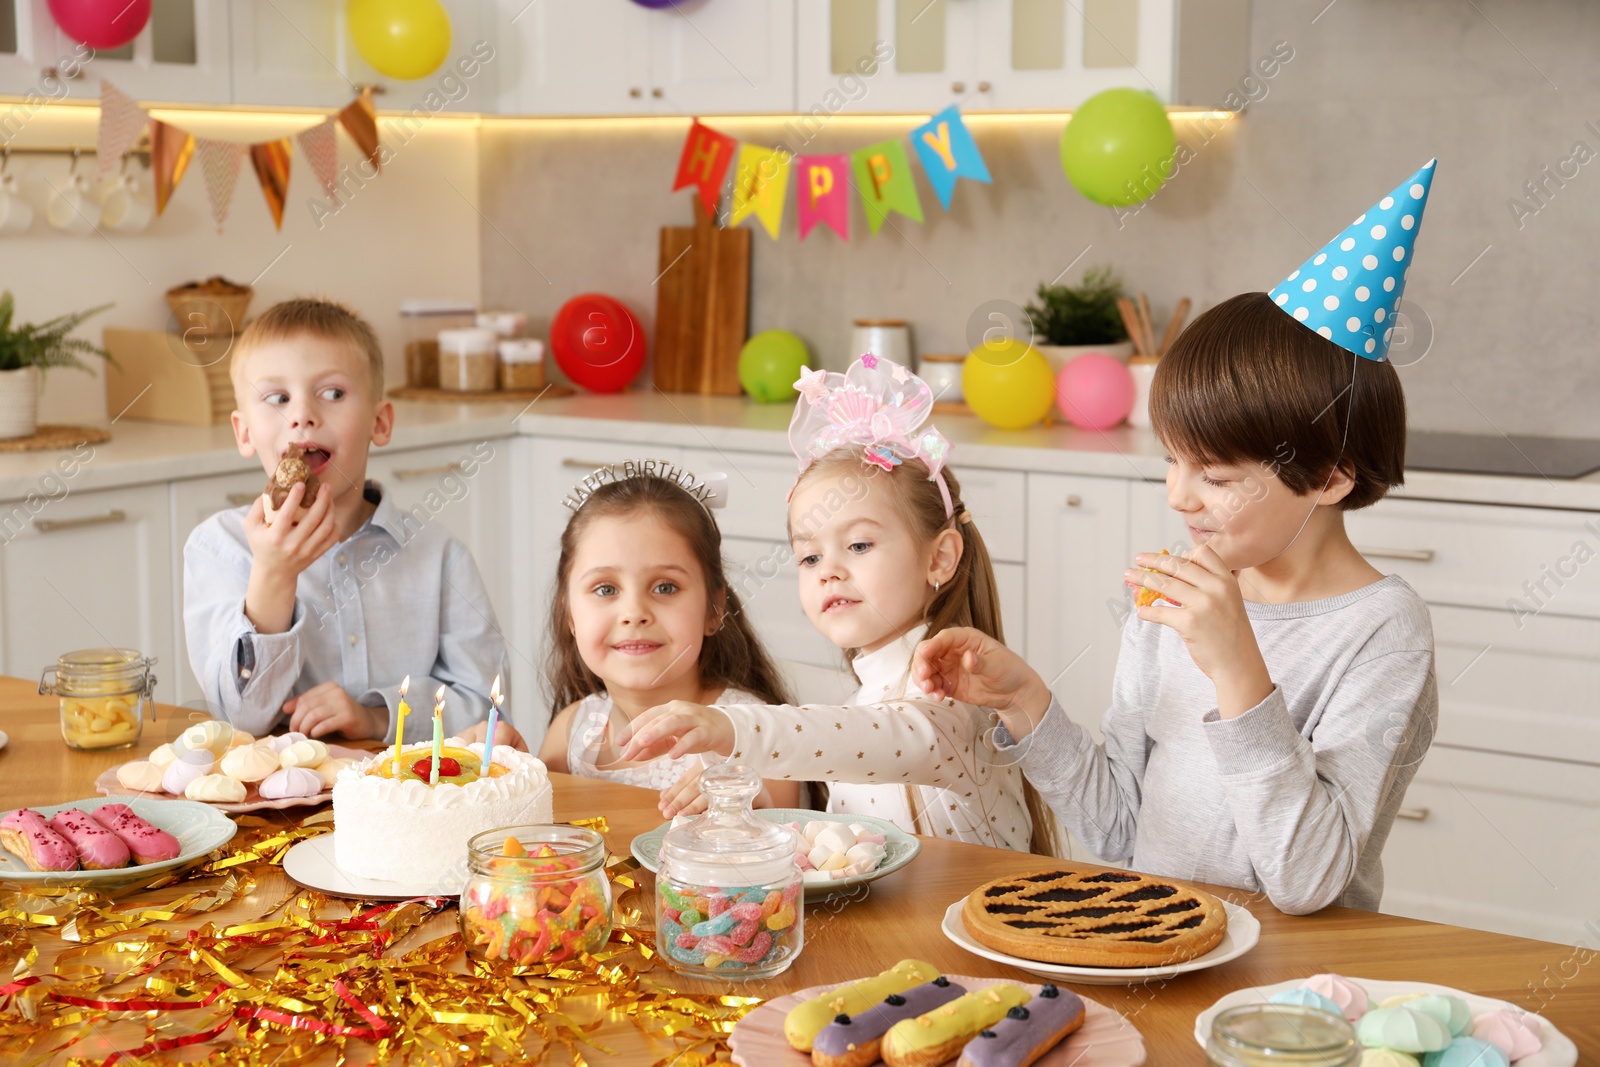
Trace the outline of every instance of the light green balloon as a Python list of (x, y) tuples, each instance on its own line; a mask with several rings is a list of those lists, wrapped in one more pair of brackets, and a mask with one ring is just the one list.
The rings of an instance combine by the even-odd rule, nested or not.
[(738, 375), (744, 391), (759, 403), (773, 403), (791, 400), (797, 395), (793, 385), (809, 357), (803, 340), (789, 330), (771, 329), (757, 334), (749, 339), (741, 349), (738, 364)]
[(1163, 105), (1151, 92), (1124, 88), (1106, 90), (1085, 101), (1073, 114), (1062, 134), (1060, 148), (1061, 163), (1069, 180), (1086, 197), (1106, 206), (1127, 206), (1141, 202), (1155, 193), (1175, 170), (1176, 137)]

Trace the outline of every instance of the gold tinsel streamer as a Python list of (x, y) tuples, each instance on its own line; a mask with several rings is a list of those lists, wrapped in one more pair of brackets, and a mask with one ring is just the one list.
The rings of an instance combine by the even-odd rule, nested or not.
[[(257, 918), (218, 927), (206, 914), (255, 894), (263, 876), (296, 843), (332, 829), (327, 812), (290, 828), (249, 815), (237, 818), (242, 832), (204, 863), (110, 895), (76, 889), (0, 889), (0, 1041), (9, 1064), (32, 1065), (63, 1057), (70, 1067), (139, 1067), (183, 1061), (243, 1067), (291, 1067), (315, 1062), (397, 1064), (543, 1063), (551, 1053), (575, 1064), (609, 1060), (618, 1054), (597, 1032), (608, 1023), (630, 1022), (659, 1054), (655, 1067), (696, 1067), (727, 1058), (726, 1035), (760, 997), (680, 992), (663, 983), (634, 860), (612, 858), (607, 865), (617, 903), (612, 938), (598, 953), (555, 965), (513, 966), (467, 957), (460, 933), (435, 938), (397, 957), (386, 951), (442, 912), (454, 915), (455, 901), (434, 899), (352, 907), (304, 889), (262, 903)], [(62, 943), (52, 968), (35, 974), (40, 946), (53, 938)], [(578, 822), (605, 833), (605, 819)], [(143, 1027), (142, 1040), (128, 1036), (130, 1022)], [(209, 1055), (197, 1062), (195, 1045), (205, 1045)]]

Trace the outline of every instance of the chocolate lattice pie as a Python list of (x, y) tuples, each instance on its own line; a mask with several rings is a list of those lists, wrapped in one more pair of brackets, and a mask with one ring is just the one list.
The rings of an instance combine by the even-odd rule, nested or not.
[(1025, 959), (1067, 965), (1102, 967), (1160, 966), (1190, 960), (1211, 951), (1223, 939), (1227, 923), (1224, 905), (1214, 896), (1184, 884), (1131, 872), (1065, 866), (994, 880), (973, 891), (964, 903), (963, 922), (970, 935), (986, 946)]

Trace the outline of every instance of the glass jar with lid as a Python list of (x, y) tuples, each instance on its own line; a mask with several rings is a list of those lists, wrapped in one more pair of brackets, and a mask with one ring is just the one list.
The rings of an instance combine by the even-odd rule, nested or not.
[(468, 878), (460, 898), (460, 927), (469, 953), (478, 958), (522, 965), (563, 962), (597, 951), (607, 943), (612, 925), (612, 894), (604, 863), (607, 851), (603, 837), (594, 830), (566, 825), (526, 825), (491, 830), (473, 836), (468, 843)]
[(715, 980), (770, 977), (786, 970), (802, 950), (804, 913), (796, 834), (788, 827), (759, 818), (751, 811), (761, 781), (753, 769), (737, 764), (721, 764), (703, 772), (700, 785), (709, 809), (702, 815), (670, 828), (663, 840), (656, 882), (657, 949), (670, 966), (687, 975)]
[(1213, 1019), (1207, 1046), (1208, 1063), (1214, 1067), (1357, 1067), (1362, 1058), (1362, 1048), (1348, 1020), (1321, 1009), (1297, 1005), (1261, 1003), (1238, 1006), (1221, 1012)]
[(473, 328), (443, 330), (438, 334), (439, 386), (442, 390), (456, 392), (484, 392), (496, 390), (498, 384), (497, 335), (493, 330)]
[(151, 703), (156, 679), (151, 669), (156, 661), (130, 649), (98, 648), (65, 653), (41, 674), (39, 694), (59, 696), (62, 735), (69, 748), (95, 750), (126, 748), (139, 741), (145, 709)]

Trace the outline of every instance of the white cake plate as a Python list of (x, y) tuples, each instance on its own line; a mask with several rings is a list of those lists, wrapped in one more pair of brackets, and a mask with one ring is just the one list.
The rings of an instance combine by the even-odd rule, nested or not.
[(459, 897), (464, 887), (459, 884), (433, 885), (372, 879), (350, 875), (339, 869), (335, 861), (335, 839), (337, 831), (296, 843), (285, 855), (282, 869), (290, 879), (302, 887), (338, 896), (372, 900), (407, 900), (420, 897)]

